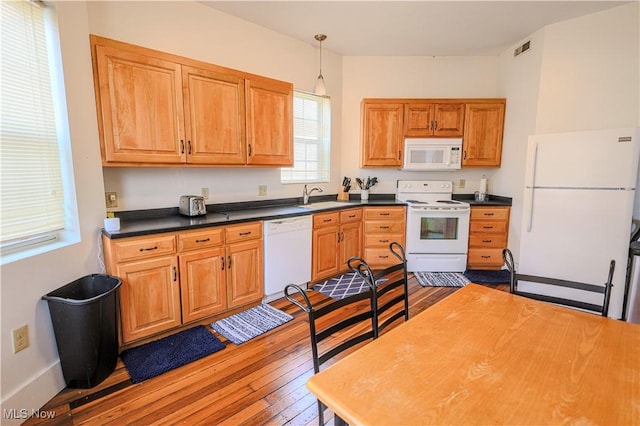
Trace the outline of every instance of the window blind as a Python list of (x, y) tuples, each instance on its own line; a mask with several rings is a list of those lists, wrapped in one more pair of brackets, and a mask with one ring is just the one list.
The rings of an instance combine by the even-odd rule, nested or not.
[(51, 79), (51, 70), (46, 33), (46, 15), (42, 2), (14, 1), (0, 1), (0, 8), (0, 53), (0, 174), (1, 178), (0, 195), (0, 243), (3, 249), (39, 240), (55, 238), (56, 231), (64, 229), (65, 223), (64, 196)]
[(329, 156), (330, 146), (330, 103), (328, 98), (296, 91), (294, 95), (293, 122), (294, 132), (294, 167), (281, 169), (281, 179), (282, 183), (297, 182), (309, 182), (328, 181), (330, 166)]

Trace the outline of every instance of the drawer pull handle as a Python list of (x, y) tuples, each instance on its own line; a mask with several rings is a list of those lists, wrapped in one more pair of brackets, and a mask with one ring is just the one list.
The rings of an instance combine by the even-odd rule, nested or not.
[(380, 216), (388, 216), (391, 214), (387, 212), (382, 212), (381, 211)]
[(332, 222), (332, 219), (324, 219), (323, 222), (328, 223), (328, 222)]
[(491, 226), (483, 226), (483, 229), (492, 229), (495, 227)]
[(221, 256), (221, 270), (224, 270), (225, 268), (225, 261), (224, 256)]
[(493, 256), (487, 255), (482, 255), (481, 257), (484, 259), (488, 259), (492, 257)]
[(243, 232), (239, 233), (240, 236), (244, 236), (249, 235), (253, 232), (251, 231), (246, 231), (248, 232)]
[(387, 243), (390, 241), (387, 239), (383, 239), (385, 240), (379, 240), (380, 243)]
[(158, 246), (153, 246), (155, 247), (147, 248), (140, 248), (139, 250), (140, 252), (149, 251), (157, 250), (158, 248)]
[(388, 255), (380, 255), (379, 258), (384, 259), (386, 259), (390, 256)]
[(174, 282), (177, 281), (177, 269), (174, 265), (173, 270), (173, 280)]
[(232, 265), (232, 260), (231, 256), (228, 256), (228, 266), (227, 264), (228, 269), (231, 269)]
[(347, 216), (350, 218), (354, 218), (357, 216), (354, 214), (352, 215)]
[(493, 241), (491, 240), (482, 240), (483, 243), (490, 243)]
[(494, 216), (494, 213), (484, 213), (484, 216)]
[(378, 228), (383, 229), (390, 229), (390, 226), (381, 226)]
[(205, 238), (207, 239), (199, 240), (195, 240), (196, 243), (201, 243), (210, 241), (210, 238)]

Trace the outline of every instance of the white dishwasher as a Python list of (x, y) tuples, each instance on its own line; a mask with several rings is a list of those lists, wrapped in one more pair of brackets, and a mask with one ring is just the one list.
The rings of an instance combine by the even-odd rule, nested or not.
[(291, 283), (300, 285), (304, 285), (311, 280), (312, 215), (264, 221), (264, 261), (265, 297), (263, 301), (267, 302), (282, 297), (285, 286)]

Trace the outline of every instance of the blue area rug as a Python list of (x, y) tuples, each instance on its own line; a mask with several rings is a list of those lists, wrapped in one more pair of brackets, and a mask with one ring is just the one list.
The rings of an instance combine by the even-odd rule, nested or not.
[(129, 373), (133, 383), (138, 383), (194, 361), (226, 348), (224, 344), (204, 326), (200, 325), (164, 338), (122, 352), (121, 357)]
[[(350, 272), (337, 277), (326, 280), (319, 284), (314, 285), (313, 289), (323, 294), (336, 300), (340, 300), (346, 297), (364, 292), (370, 289), (367, 283), (355, 272)], [(381, 279), (375, 284), (379, 284), (388, 280), (386, 279)]]
[(256, 337), (293, 319), (292, 316), (267, 304), (263, 304), (212, 323), (212, 328), (233, 343), (237, 345), (243, 343)]
[(505, 269), (501, 270), (468, 270), (463, 273), (471, 282), (479, 284), (510, 284), (510, 274), (508, 270)]

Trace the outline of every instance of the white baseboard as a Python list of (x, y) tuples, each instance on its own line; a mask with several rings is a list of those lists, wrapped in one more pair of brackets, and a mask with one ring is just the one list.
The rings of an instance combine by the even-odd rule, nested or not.
[(36, 416), (41, 418), (50, 417), (53, 413), (40, 410), (44, 405), (67, 386), (64, 379), (59, 360), (51, 366), (34, 377), (31, 381), (27, 383), (21, 388), (3, 399), (0, 403), (0, 422), (3, 426), (18, 425), (22, 423), (32, 416)]

